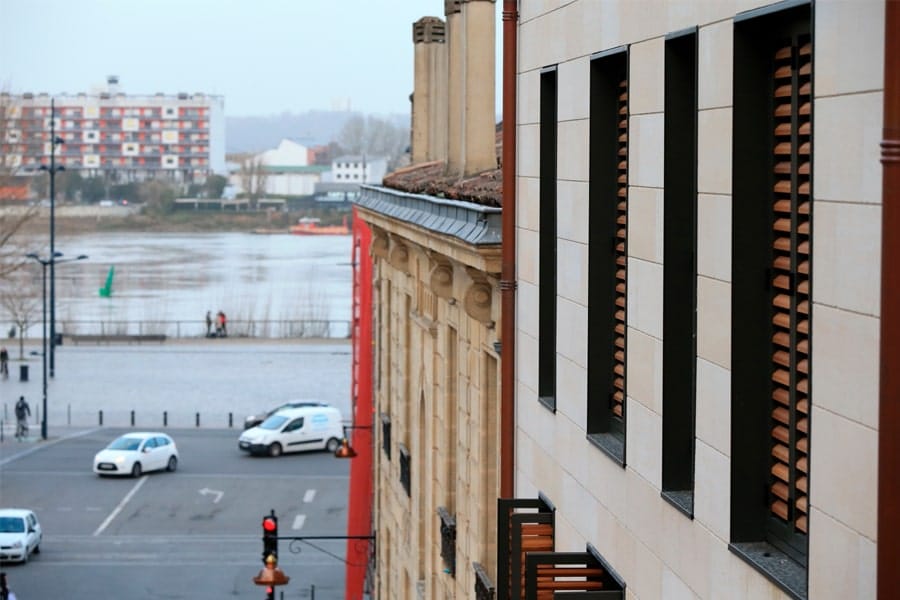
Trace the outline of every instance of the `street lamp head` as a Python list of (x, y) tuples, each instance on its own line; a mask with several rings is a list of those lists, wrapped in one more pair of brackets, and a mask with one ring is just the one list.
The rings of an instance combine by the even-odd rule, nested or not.
[(26, 253), (26, 258), (29, 258), (35, 260), (40, 261), (40, 259), (36, 253), (28, 253), (27, 255)]
[(38, 170), (43, 171), (49, 171), (49, 167), (47, 165), (43, 165), (43, 164), (39, 166)]
[(53, 256), (54, 258), (63, 256), (63, 253), (58, 251), (55, 251), (53, 254)]
[(65, 139), (59, 136), (56, 136), (54, 140), (54, 143), (58, 145), (59, 144), (63, 144), (65, 143)]
[(82, 260), (90, 258), (86, 255), (82, 254), (82, 255), (77, 256), (75, 260)]

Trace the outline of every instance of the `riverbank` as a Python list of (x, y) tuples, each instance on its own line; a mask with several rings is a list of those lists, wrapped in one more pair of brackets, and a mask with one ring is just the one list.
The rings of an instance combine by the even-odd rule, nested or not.
[[(54, 217), (56, 233), (64, 235), (105, 232), (140, 233), (230, 233), (235, 232), (258, 233), (289, 233), (289, 227), (303, 217), (315, 217), (321, 219), (323, 225), (340, 223), (347, 212), (339, 212), (332, 208), (285, 212), (263, 212), (181, 211), (165, 214), (145, 214), (131, 207), (61, 206), (56, 209)], [(23, 232), (29, 234), (39, 234), (49, 229), (49, 210), (42, 208), (23, 226)]]

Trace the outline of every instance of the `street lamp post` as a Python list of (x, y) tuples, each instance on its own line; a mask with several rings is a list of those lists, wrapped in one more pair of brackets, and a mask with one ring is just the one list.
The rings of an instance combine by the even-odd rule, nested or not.
[(85, 254), (71, 259), (57, 260), (63, 254), (59, 252), (52, 252), (48, 258), (42, 259), (35, 253), (30, 253), (25, 256), (41, 264), (42, 272), (42, 384), (41, 438), (47, 440), (47, 405), (48, 371), (47, 300), (47, 267), (50, 266), (52, 272), (54, 263), (69, 262), (88, 258)]
[(65, 142), (63, 138), (56, 135), (55, 124), (55, 101), (51, 98), (50, 133), (51, 144), (50, 149), (50, 166), (42, 165), (39, 169), (48, 171), (49, 175), (50, 214), (49, 225), (50, 247), (50, 257), (49, 261), (50, 269), (50, 356), (49, 364), (50, 377), (54, 377), (55, 365), (56, 326), (55, 311), (55, 273), (53, 256), (55, 256), (55, 176), (57, 172), (66, 170), (63, 165), (56, 165), (55, 154), (56, 146)]

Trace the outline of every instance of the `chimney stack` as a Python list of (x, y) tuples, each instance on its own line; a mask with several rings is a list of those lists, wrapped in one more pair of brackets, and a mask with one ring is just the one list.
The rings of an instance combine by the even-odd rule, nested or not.
[(463, 91), (463, 145), (464, 158), (462, 175), (467, 176), (497, 168), (495, 136), (495, 0), (462, 0), (461, 18), (464, 38)]
[(107, 90), (110, 95), (116, 95), (119, 91), (119, 79), (117, 75), (109, 75), (107, 78), (108, 90)]
[(412, 146), (411, 159), (413, 163), (447, 159), (447, 112), (448, 100), (447, 77), (447, 46), (445, 42), (445, 22), (438, 17), (424, 17), (413, 24), (414, 58), (414, 85), (412, 115)]
[(463, 99), (462, 95), (463, 85), (463, 53), (464, 45), (463, 31), (461, 23), (461, 10), (462, 0), (445, 0), (445, 13), (447, 24), (447, 40), (449, 60), (448, 69), (448, 149), (447, 170), (449, 174), (459, 175), (463, 174), (464, 154), (462, 145), (463, 139)]

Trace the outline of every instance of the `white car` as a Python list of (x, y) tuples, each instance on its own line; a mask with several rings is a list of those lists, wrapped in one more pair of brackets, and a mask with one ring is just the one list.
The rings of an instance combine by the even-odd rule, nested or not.
[(239, 449), (254, 454), (267, 454), (274, 457), (284, 453), (311, 450), (327, 450), (333, 453), (340, 445), (344, 435), (340, 411), (336, 408), (325, 405), (283, 409), (270, 416), (258, 426), (245, 430), (239, 437)]
[(179, 457), (175, 442), (167, 434), (155, 432), (135, 432), (125, 434), (116, 439), (103, 450), (96, 454), (93, 463), (93, 471), (100, 475), (130, 475), (134, 477), (140, 477), (142, 473), (157, 470), (176, 471)]
[(25, 563), (32, 553), (39, 554), (42, 537), (41, 527), (34, 512), (26, 509), (0, 509), (0, 561), (20, 561)]

